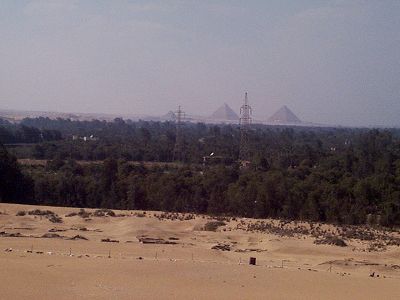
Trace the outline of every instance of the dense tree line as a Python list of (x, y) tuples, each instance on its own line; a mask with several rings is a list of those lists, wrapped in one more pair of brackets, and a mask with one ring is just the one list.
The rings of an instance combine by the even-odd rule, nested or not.
[(63, 139), (60, 131), (49, 129), (40, 129), (36, 127), (31, 126), (27, 126), (23, 124), (13, 124), (5, 120), (0, 119), (0, 143), (6, 144), (27, 143), (39, 143), (47, 141), (55, 141)]
[(34, 200), (34, 183), (30, 177), (22, 173), (20, 166), (19, 166), (15, 157), (9, 154), (5, 147), (0, 143), (0, 202), (9, 202), (32, 203)]
[[(31, 119), (23, 119), (19, 127), (53, 131), (61, 134), (62, 140), (55, 139), (50, 142), (41, 141), (30, 147), (20, 148), (12, 151), (20, 158), (54, 159), (97, 160), (103, 160), (107, 158), (121, 159), (137, 161), (147, 161), (170, 162), (174, 160), (173, 151), (175, 140), (175, 124), (171, 122), (161, 122), (141, 121), (135, 122), (116, 119), (112, 122), (98, 121), (72, 121), (68, 119), (55, 119), (43, 118)], [(274, 163), (276, 167), (296, 166), (304, 159), (309, 159), (315, 163), (333, 149), (337, 154), (353, 147), (359, 148), (369, 130), (365, 129), (354, 129), (285, 127), (254, 125), (250, 135), (250, 148), (253, 161), (265, 166), (267, 162)], [(214, 153), (221, 158), (220, 162), (226, 165), (236, 161), (239, 153), (240, 128), (234, 125), (212, 125), (187, 123), (183, 128), (184, 140), (184, 162), (189, 163), (201, 163), (204, 156)], [(381, 131), (397, 140), (400, 134), (400, 129), (399, 130)], [(82, 139), (91, 136), (95, 139)], [(73, 136), (80, 138), (73, 140)]]
[(267, 171), (248, 170), (244, 171), (235, 166), (217, 166), (203, 170), (191, 167), (176, 168), (168, 166), (148, 168), (141, 166), (136, 166), (126, 162), (108, 159), (102, 164), (81, 165), (73, 161), (50, 161), (46, 167), (38, 167), (29, 171), (35, 183), (35, 198), (42, 203), (53, 205), (88, 207), (104, 207), (124, 209), (144, 209), (236, 215), (261, 218), (270, 217), (319, 221), (349, 224), (362, 224), (372, 219), (385, 226), (400, 225), (400, 168), (398, 161), (393, 173), (385, 172), (361, 178), (349, 174), (346, 158), (340, 161), (329, 160), (321, 166), (316, 167), (304, 160), (299, 167), (285, 170), (272, 169)]
[[(315, 128), (254, 126), (250, 133), (251, 167), (243, 170), (236, 162), (238, 156), (239, 130), (238, 126), (222, 125), (187, 124), (184, 129), (185, 139), (185, 165), (159, 164), (150, 167), (130, 162), (140, 160), (171, 162), (174, 139), (174, 123), (140, 122), (128, 122), (117, 120), (110, 123), (97, 121), (85, 122), (61, 121), (68, 123), (67, 129), (52, 127), (48, 130), (59, 130), (66, 139), (55, 143), (41, 143), (37, 146), (53, 149), (44, 151), (42, 158), (50, 159), (45, 166), (25, 166), (23, 172), (33, 183), (33, 201), (46, 204), (85, 207), (102, 207), (126, 209), (143, 209), (235, 215), (264, 218), (271, 217), (351, 224), (363, 224), (367, 222), (390, 226), (400, 225), (400, 142), (397, 130)], [(65, 137), (70, 134), (92, 134), (100, 138), (96, 141), (70, 141)], [(223, 158), (213, 163), (201, 164), (202, 157), (212, 152)], [(78, 163), (74, 159), (103, 160), (99, 163)], [(134, 151), (140, 152), (142, 156), (138, 160)], [(95, 132), (96, 124), (101, 128)]]

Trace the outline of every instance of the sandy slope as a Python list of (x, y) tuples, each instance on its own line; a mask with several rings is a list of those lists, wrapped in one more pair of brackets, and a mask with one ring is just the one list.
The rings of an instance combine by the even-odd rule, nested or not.
[[(385, 252), (363, 252), (364, 242), (354, 241), (346, 248), (313, 244), (314, 239), (306, 236), (288, 238), (262, 233), (247, 232), (235, 229), (240, 220), (230, 222), (216, 233), (198, 230), (209, 220), (201, 216), (185, 221), (160, 220), (154, 217), (155, 212), (147, 212), (145, 217), (134, 216), (132, 212), (123, 212), (126, 217), (92, 217), (88, 222), (79, 216), (64, 217), (69, 213), (78, 209), (68, 208), (39, 207), (53, 211), (63, 218), (63, 224), (52, 224), (46, 217), (30, 216), (15, 216), (19, 210), (29, 211), (38, 207), (4, 204), (0, 204), (0, 232), (19, 233), (25, 237), (0, 237), (0, 299), (197, 299), (400, 299), (400, 248), (391, 246)], [(144, 235), (178, 243), (174, 245), (141, 244), (137, 238)], [(38, 238), (53, 228), (66, 231), (55, 232), (64, 238)], [(230, 244), (233, 251), (226, 252), (210, 249), (218, 243)], [(257, 257), (257, 266), (248, 266), (249, 256)], [(66, 240), (79, 234), (89, 240)], [(119, 243), (100, 242), (103, 238), (116, 239)], [(258, 252), (234, 252), (245, 249), (258, 249)], [(380, 278), (368, 276), (373, 272)], [(11, 248), (11, 252), (4, 251)]]

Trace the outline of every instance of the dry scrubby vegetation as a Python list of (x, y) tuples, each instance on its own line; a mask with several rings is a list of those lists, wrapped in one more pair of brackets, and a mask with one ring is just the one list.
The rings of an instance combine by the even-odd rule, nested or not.
[(4, 231), (0, 232), (0, 237), (4, 237), (23, 238), (36, 238), (51, 239), (55, 239), (74, 240), (87, 240), (89, 239), (85, 237), (80, 235), (76, 235), (72, 237), (63, 236), (53, 232), (47, 233), (44, 234), (39, 236), (22, 234), (18, 232), (16, 233), (8, 233)]
[(188, 214), (174, 213), (164, 212), (162, 213), (153, 215), (158, 219), (161, 220), (170, 220), (175, 221), (173, 220), (185, 221), (195, 219), (195, 215), (193, 214)]
[(322, 238), (319, 238), (314, 241), (314, 243), (320, 245), (320, 244), (324, 244), (333, 245), (341, 247), (347, 247), (347, 244), (342, 238), (335, 236), (328, 235)]
[(354, 226), (350, 225), (334, 226), (330, 226), (328, 227), (320, 223), (301, 223), (282, 220), (259, 220), (255, 222), (247, 222), (244, 220), (240, 220), (235, 229), (251, 232), (259, 232), (273, 234), (282, 237), (295, 237), (310, 236), (316, 239), (314, 243), (319, 245), (324, 244), (346, 247), (349, 241), (354, 240), (369, 242), (368, 251), (383, 251), (389, 246), (400, 246), (400, 231), (389, 231), (384, 228), (376, 228), (368, 226)]
[[(92, 217), (109, 217), (113, 218), (120, 217), (153, 217), (161, 221), (185, 221), (200, 218), (207, 220), (200, 230), (216, 232), (223, 226), (223, 231), (239, 230), (271, 234), (281, 237), (302, 238), (306, 236), (313, 237), (316, 245), (332, 245), (342, 247), (347, 247), (352, 240), (362, 241), (367, 242), (367, 247), (365, 251), (384, 251), (391, 246), (400, 246), (400, 231), (397, 230), (389, 231), (383, 228), (368, 226), (338, 225), (334, 226), (321, 223), (271, 219), (267, 220), (261, 220), (239, 219), (234, 217), (220, 216), (210, 216), (180, 213), (156, 213), (138, 212), (127, 214), (118, 214), (109, 209), (100, 209), (92, 211), (88, 211), (82, 208), (78, 211), (69, 213), (64, 217), (80, 217), (86, 220)], [(67, 229), (63, 229), (53, 228), (49, 229), (49, 233), (43, 234), (40, 238), (55, 238), (73, 240), (88, 240), (83, 236), (79, 235), (69, 238), (58, 234), (58, 232), (64, 232), (68, 230), (90, 231), (85, 227), (74, 227)], [(58, 215), (49, 210), (44, 210), (36, 209), (31, 211), (17, 211), (17, 216), (36, 216), (44, 217), (53, 223), (53, 219), (61, 219)], [(145, 244), (177, 244), (178, 238), (172, 237), (167, 240), (152, 237), (140, 236), (136, 239)], [(226, 243), (220, 243), (213, 246), (211, 249), (223, 251), (231, 251), (233, 246)], [(38, 238), (37, 236), (27, 236), (20, 233), (7, 233), (3, 231), (0, 234), (1, 237), (34, 237)], [(236, 249), (235, 252), (243, 252), (264, 251), (260, 249)], [(108, 238), (104, 238), (100, 242), (119, 243), (119, 241)], [(96, 229), (91, 231), (102, 232)]]
[(172, 237), (167, 240), (166, 240), (162, 238), (157, 238), (145, 236), (140, 236), (136, 238), (138, 239), (140, 243), (147, 244), (155, 244), (174, 245), (179, 243), (176, 241), (180, 239), (178, 238)]
[(114, 240), (109, 238), (105, 238), (100, 240), (102, 241), (100, 242), (115, 243), (119, 243), (119, 241), (118, 240)]
[(69, 213), (64, 217), (71, 217), (78, 216), (82, 218), (87, 219), (91, 217), (122, 217), (126, 215), (121, 214), (117, 215), (113, 210), (109, 209), (100, 209), (96, 210), (93, 212), (89, 212), (84, 209), (80, 209), (79, 212), (73, 212)]
[[(249, 142), (251, 167), (243, 171), (237, 162), (240, 136), (239, 126), (225, 125), (186, 124), (183, 129), (185, 137), (184, 164), (162, 164), (172, 162), (175, 137), (175, 124), (168, 122), (127, 122), (120, 119), (108, 123), (99, 121), (79, 122), (68, 120), (24, 119), (19, 126), (0, 120), (0, 143), (21, 142), (33, 144), (7, 149), (0, 145), (0, 201), (79, 207), (120, 209), (151, 210), (262, 218), (271, 218), (356, 225), (365, 224), (395, 227), (400, 225), (400, 130), (386, 130), (289, 127), (274, 127), (255, 125), (249, 134)], [(48, 160), (44, 164), (19, 166), (15, 157)], [(212, 152), (217, 153), (221, 160), (212, 160), (203, 168), (202, 158)], [(93, 141), (72, 141), (72, 135), (87, 136), (93, 134), (99, 139)], [(152, 165), (131, 163), (132, 160), (142, 162), (158, 162)]]
[(35, 209), (36, 210), (28, 211), (29, 212), (22, 211), (18, 211), (16, 215), (17, 216), (25, 216), (26, 214), (30, 215), (43, 217), (47, 218), (50, 222), (55, 223), (61, 223), (63, 222), (62, 218), (55, 213), (49, 210), (45, 210)]
[(212, 231), (216, 232), (219, 227), (227, 225), (225, 224), (227, 223), (220, 221), (210, 221), (205, 224), (203, 228), (204, 231)]

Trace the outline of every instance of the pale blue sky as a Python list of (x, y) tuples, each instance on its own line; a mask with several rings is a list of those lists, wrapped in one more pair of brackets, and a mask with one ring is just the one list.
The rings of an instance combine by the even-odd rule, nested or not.
[(181, 104), (188, 113), (208, 115), (225, 101), (237, 111), (246, 90), (257, 116), (264, 119), (285, 103), (303, 120), (312, 122), (347, 125), (400, 125), (400, 0), (348, 0), (314, 1), (310, 0), (242, 1), (144, 1), (0, 0), (0, 108), (84, 112), (163, 114)]

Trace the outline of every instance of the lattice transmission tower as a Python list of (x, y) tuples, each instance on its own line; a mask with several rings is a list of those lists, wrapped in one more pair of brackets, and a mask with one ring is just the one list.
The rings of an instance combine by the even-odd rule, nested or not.
[(239, 159), (243, 162), (249, 162), (250, 160), (249, 141), (249, 132), (250, 126), (252, 122), (252, 109), (248, 101), (248, 94), (249, 93), (245, 92), (245, 96), (244, 103), (241, 107), (240, 110), (240, 131), (241, 135), (240, 144)]
[(185, 116), (184, 110), (183, 112), (180, 105), (175, 113), (176, 119), (175, 118), (176, 126), (176, 138), (173, 155), (173, 160), (176, 161), (181, 161), (183, 160), (184, 142), (183, 131), (182, 133), (183, 121), (183, 120)]

